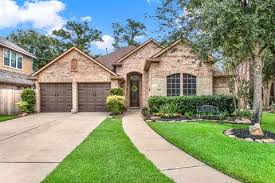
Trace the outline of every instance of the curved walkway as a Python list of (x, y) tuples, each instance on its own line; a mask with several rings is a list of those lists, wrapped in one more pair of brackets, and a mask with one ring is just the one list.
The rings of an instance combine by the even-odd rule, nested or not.
[(150, 160), (154, 163), (157, 168), (161, 170), (164, 174), (172, 178), (175, 182), (196, 183), (237, 183), (238, 181), (208, 166), (189, 155), (168, 142), (150, 128), (142, 118), (140, 111), (129, 111), (123, 118), (123, 127), (126, 133), (129, 137), (138, 150), (142, 153)]

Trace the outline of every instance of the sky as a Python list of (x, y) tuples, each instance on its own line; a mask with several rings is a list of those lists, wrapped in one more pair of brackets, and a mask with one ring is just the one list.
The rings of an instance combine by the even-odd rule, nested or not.
[(143, 37), (138, 41), (144, 41), (149, 38), (158, 38), (156, 33), (154, 31), (156, 27), (156, 22), (149, 18), (145, 18), (145, 14), (153, 15), (156, 9), (159, 4), (159, 0), (0, 0), (0, 36), (6, 36), (11, 32), (17, 29), (26, 29), (31, 28), (43, 33), (48, 34), (53, 30), (61, 28), (68, 20), (83, 21), (88, 21), (92, 27), (100, 29), (102, 32), (104, 42), (95, 42), (91, 43), (91, 52), (94, 54), (106, 54), (106, 47), (109, 53), (113, 50), (112, 44), (113, 40), (112, 33), (112, 23), (117, 22), (124, 23), (126, 19), (130, 18), (144, 23), (148, 27), (147, 37)]

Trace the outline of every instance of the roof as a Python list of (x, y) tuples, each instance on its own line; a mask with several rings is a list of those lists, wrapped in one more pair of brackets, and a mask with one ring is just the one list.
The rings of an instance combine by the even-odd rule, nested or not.
[(124, 60), (139, 50), (149, 43), (152, 42), (153, 42), (158, 45), (162, 48), (164, 48), (159, 42), (151, 38), (145, 42), (141, 45), (135, 49), (133, 50), (129, 53), (117, 61), (115, 62), (118, 63)]
[(138, 47), (131, 45), (129, 45), (129, 46), (115, 50), (115, 51), (101, 57), (97, 58), (98, 61), (107, 67), (112, 70), (114, 69), (113, 64), (120, 59), (131, 52), (132, 51), (136, 49)]
[(18, 84), (23, 85), (33, 85), (33, 82), (27, 79), (27, 76), (22, 74), (17, 73), (3, 70), (0, 70), (0, 83)]
[(39, 73), (41, 72), (57, 61), (67, 54), (68, 53), (72, 51), (73, 50), (74, 50), (80, 53), (87, 58), (104, 69), (108, 72), (109, 72), (114, 75), (117, 76), (117, 74), (101, 63), (93, 58), (89, 55), (87, 54), (75, 47), (73, 47), (67, 50), (67, 51), (63, 53), (47, 64), (37, 71), (32, 74), (30, 78), (34, 77), (35, 76)]
[(2, 46), (13, 50), (25, 55), (30, 56), (28, 57), (36, 58), (35, 56), (27, 51), (20, 47), (8, 40), (2, 37), (0, 37), (0, 45), (2, 45)]

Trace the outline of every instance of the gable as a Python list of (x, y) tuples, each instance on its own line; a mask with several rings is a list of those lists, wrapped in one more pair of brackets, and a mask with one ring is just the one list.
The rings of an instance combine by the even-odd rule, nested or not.
[(42, 71), (37, 74), (37, 78), (39, 82), (74, 82), (72, 81), (81, 82), (110, 82), (110, 77), (111, 79), (112, 74), (104, 68), (94, 62), (93, 62), (88, 58), (82, 54), (75, 50), (71, 50), (71, 51), (67, 53), (67, 54), (60, 58), (50, 65), (49, 65)]
[(128, 54), (123, 57), (116, 62), (117, 63), (119, 63), (123, 61), (131, 56), (135, 54), (136, 56), (138, 51), (139, 52), (141, 51), (139, 50), (144, 50), (144, 46), (145, 47), (149, 45), (155, 45), (157, 47), (162, 49), (163, 48), (164, 48), (160, 43), (153, 39), (149, 39), (149, 40), (145, 42), (141, 45), (132, 51)]
[(116, 74), (108, 68), (91, 57), (85, 53), (75, 47), (73, 47), (71, 48), (53, 60), (37, 71), (31, 75), (31, 77), (35, 77), (37, 75), (42, 72), (50, 66), (56, 62), (62, 59), (69, 54), (74, 51), (76, 53), (79, 55), (82, 55), (87, 60), (88, 60), (101, 67), (105, 70), (113, 75), (117, 76), (116, 75)]

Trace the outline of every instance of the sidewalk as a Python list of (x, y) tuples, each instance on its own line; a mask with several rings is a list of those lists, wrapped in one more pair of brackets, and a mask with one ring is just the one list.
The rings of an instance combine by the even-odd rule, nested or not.
[(222, 173), (208, 166), (189, 155), (168, 142), (151, 129), (142, 118), (140, 111), (129, 111), (123, 118), (123, 127), (126, 133), (129, 137), (138, 150), (146, 156), (161, 172), (170, 177), (176, 182), (183, 183), (181, 182), (188, 183), (236, 183), (239, 182)]

